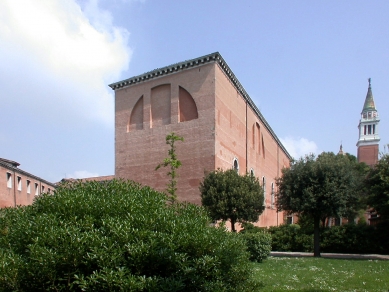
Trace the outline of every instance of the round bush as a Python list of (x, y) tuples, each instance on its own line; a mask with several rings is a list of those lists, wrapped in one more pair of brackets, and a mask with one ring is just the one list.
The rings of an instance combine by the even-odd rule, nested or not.
[(11, 208), (0, 210), (0, 291), (7, 291), (201, 291), (255, 291), (258, 287), (258, 283), (252, 279), (252, 266), (249, 261), (244, 241), (236, 234), (230, 233), (221, 228), (209, 227), (209, 219), (202, 207), (188, 204), (167, 204), (165, 195), (132, 182), (114, 180), (107, 182), (99, 182), (73, 183), (59, 187), (53, 195), (43, 195), (30, 206)]
[(258, 232), (250, 232), (240, 233), (246, 242), (247, 250), (250, 254), (250, 259), (251, 261), (260, 262), (267, 258), (271, 251), (271, 244), (272, 240), (271, 235), (266, 232), (262, 231)]

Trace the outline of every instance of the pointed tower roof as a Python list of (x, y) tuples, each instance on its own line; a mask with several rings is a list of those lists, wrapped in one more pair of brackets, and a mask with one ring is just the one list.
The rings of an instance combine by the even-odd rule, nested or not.
[(343, 153), (343, 148), (341, 143), (340, 145), (340, 149), (338, 153), (340, 155), (345, 155), (344, 151)]
[(362, 111), (376, 110), (373, 96), (371, 88), (371, 78), (368, 79), (369, 85), (368, 90), (365, 101), (364, 106)]

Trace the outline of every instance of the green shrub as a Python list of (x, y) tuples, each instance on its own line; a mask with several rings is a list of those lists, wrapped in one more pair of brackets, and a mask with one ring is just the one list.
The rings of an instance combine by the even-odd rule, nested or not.
[(313, 234), (304, 234), (299, 225), (295, 224), (285, 224), (283, 225), (270, 227), (268, 230), (272, 237), (272, 251), (298, 251), (309, 252), (313, 251)]
[(267, 258), (270, 253), (271, 249), (271, 243), (272, 239), (270, 234), (264, 231), (260, 231), (262, 232), (252, 232), (240, 233), (246, 242), (247, 250), (250, 254), (250, 260), (256, 262), (261, 262), (265, 259)]
[(43, 195), (30, 206), (0, 210), (0, 291), (185, 291), (255, 291), (259, 285), (252, 277), (252, 267), (244, 240), (237, 234), (227, 232), (222, 228), (209, 227), (209, 219), (202, 207), (186, 204), (167, 204), (165, 195), (131, 182), (114, 180), (106, 183), (95, 182), (75, 183), (59, 187), (53, 195)]
[[(383, 223), (376, 226), (370, 226), (363, 224), (351, 224), (321, 228), (321, 251), (335, 253), (368, 253), (389, 254), (389, 236), (387, 223)], [(309, 228), (301, 228), (296, 224), (291, 225), (282, 225), (275, 227), (271, 227), (268, 229), (272, 236), (272, 251), (290, 251), (313, 252), (313, 236)]]
[(389, 250), (388, 251), (389, 238), (387, 230), (387, 226), (381, 225), (375, 226), (371, 226), (360, 224), (349, 224), (351, 225), (334, 226), (330, 228), (325, 228), (322, 233), (322, 252), (355, 253), (371, 253), (388, 254)]
[(240, 225), (244, 228), (238, 232), (243, 233), (254, 233), (266, 231), (266, 228), (263, 228), (256, 226), (253, 224), (249, 222), (244, 222)]

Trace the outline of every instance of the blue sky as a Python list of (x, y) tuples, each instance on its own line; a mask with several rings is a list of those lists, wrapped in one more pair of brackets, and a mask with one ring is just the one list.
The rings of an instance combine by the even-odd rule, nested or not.
[(108, 84), (167, 65), (219, 51), (291, 154), (296, 157), (312, 152), (331, 151), (338, 152), (341, 141), (345, 151), (356, 156), (357, 128), (368, 85), (367, 78), (371, 77), (373, 93), (381, 119), (379, 131), (381, 138), (380, 149), (389, 142), (389, 17), (389, 1), (330, 0), (324, 1), (302, 1), (164, 0), (34, 0), (2, 0), (0, 4), (0, 84), (1, 88), (0, 143), (0, 156), (21, 163), (21, 168), (54, 183), (64, 177), (81, 177), (114, 174), (114, 95)]

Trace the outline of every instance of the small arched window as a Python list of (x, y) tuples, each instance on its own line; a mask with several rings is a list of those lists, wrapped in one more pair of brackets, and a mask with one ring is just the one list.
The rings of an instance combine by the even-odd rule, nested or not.
[(264, 199), (263, 203), (265, 206), (266, 198), (266, 180), (264, 176), (262, 178), (262, 183), (263, 193)]
[(250, 170), (250, 174), (253, 178), (255, 174), (254, 175), (254, 170), (252, 167)]
[(239, 166), (238, 159), (236, 158), (234, 158), (233, 163), (233, 168), (238, 174), (239, 172)]

